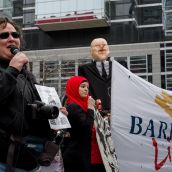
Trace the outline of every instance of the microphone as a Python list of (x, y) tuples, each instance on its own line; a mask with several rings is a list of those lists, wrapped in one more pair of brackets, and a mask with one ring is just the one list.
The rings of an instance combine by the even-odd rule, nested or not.
[[(14, 55), (15, 55), (21, 51), (15, 46), (10, 46), (10, 52)], [(27, 69), (27, 65), (25, 63), (23, 66), (23, 69), (27, 70), (25, 69)]]
[(15, 55), (19, 52), (21, 51), (16, 47), (15, 46), (11, 46), (10, 48), (10, 52), (14, 55)]

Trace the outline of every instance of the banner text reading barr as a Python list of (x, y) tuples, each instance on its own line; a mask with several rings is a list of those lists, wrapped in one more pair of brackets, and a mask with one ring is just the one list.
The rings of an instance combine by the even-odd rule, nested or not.
[(172, 171), (172, 103), (172, 91), (167, 91), (155, 86), (135, 75), (115, 61), (113, 61), (112, 78), (112, 105), (111, 103), (112, 111), (112, 119), (111, 123), (112, 135), (114, 146), (116, 151), (117, 159), (119, 164), (120, 172), (167, 172)]

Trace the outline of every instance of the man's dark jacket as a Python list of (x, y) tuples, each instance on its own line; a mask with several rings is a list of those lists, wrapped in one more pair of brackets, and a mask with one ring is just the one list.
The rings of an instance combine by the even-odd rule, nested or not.
[(78, 75), (82, 76), (88, 79), (90, 86), (89, 84), (90, 94), (95, 100), (97, 99), (101, 99), (103, 108), (103, 110), (110, 110), (111, 102), (111, 75), (112, 63), (113, 62), (109, 61), (109, 77), (108, 75), (107, 79), (102, 78), (102, 76), (100, 75), (95, 62), (93, 62), (80, 66), (79, 65), (78, 71)]

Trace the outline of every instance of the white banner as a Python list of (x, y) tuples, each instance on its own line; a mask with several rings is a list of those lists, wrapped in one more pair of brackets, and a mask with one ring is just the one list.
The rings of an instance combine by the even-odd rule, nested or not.
[(172, 171), (172, 146), (171, 142), (172, 134), (172, 92), (160, 88), (155, 86), (135, 75), (115, 61), (113, 61), (112, 76), (112, 93), (111, 91), (112, 101), (111, 106), (112, 112), (111, 125), (112, 133), (112, 137), (117, 156), (120, 172), (168, 172)]

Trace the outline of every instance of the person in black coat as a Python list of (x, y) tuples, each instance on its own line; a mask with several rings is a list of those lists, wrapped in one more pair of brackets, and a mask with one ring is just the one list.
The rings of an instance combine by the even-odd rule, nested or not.
[[(105, 115), (110, 113), (111, 105), (111, 86), (112, 66), (112, 62), (109, 56), (110, 53), (109, 48), (107, 41), (103, 38), (96, 38), (92, 40), (90, 47), (90, 51), (92, 59), (92, 62), (78, 67), (78, 75), (87, 78), (90, 84), (89, 90), (91, 95), (95, 100), (100, 99), (102, 104), (102, 115)], [(119, 63), (123, 65), (124, 67), (128, 67), (125, 61), (119, 61)]]
[(66, 103), (66, 107), (68, 112), (68, 116), (67, 116), (72, 127), (68, 130), (70, 134), (70, 139), (68, 142), (68, 144), (63, 153), (63, 157), (64, 167), (65, 172), (91, 172), (91, 147), (92, 129), (94, 121), (94, 114), (95, 100), (91, 97), (88, 95), (89, 89), (89, 85), (87, 79), (83, 77), (79, 76), (75, 76), (70, 78), (67, 82), (66, 87), (66, 94), (67, 98)]
[(110, 50), (109, 52), (109, 47), (106, 40), (103, 38), (95, 38), (91, 43), (90, 48), (91, 54), (93, 61), (90, 63), (80, 66), (79, 65), (78, 71), (78, 75), (83, 76), (87, 78), (90, 84), (89, 90), (90, 92), (90, 94), (95, 100), (100, 99), (102, 103), (102, 107), (103, 111), (105, 111), (110, 112), (111, 100), (111, 77), (112, 63), (109, 56)]
[[(0, 17), (0, 172), (4, 171), (9, 172), (20, 170), (21, 172), (32, 171), (36, 171), (36, 168), (40, 165), (41, 155), (45, 155), (44, 149), (44, 145), (51, 147), (51, 152), (55, 154), (56, 150), (52, 149), (51, 145), (54, 134), (54, 131), (50, 129), (49, 123), (47, 118), (42, 116), (42, 114), (37, 113), (37, 108), (31, 108), (36, 106), (35, 101), (41, 101), (35, 86), (36, 82), (35, 78), (32, 73), (27, 70), (26, 65), (29, 61), (28, 57), (22, 52), (18, 52), (21, 46), (22, 34), (20, 28), (12, 21), (5, 17)], [(32, 148), (37, 147), (38, 152)], [(53, 148), (57, 147), (52, 143)], [(51, 160), (46, 155), (47, 160)], [(54, 159), (54, 155), (50, 158)], [(17, 52), (12, 52), (15, 50)]]

